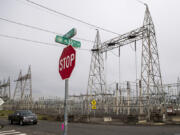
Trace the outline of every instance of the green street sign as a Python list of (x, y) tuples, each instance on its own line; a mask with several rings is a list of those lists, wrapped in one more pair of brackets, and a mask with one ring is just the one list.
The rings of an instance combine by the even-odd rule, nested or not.
[(77, 30), (74, 28), (71, 29), (71, 30), (64, 35), (63, 36), (63, 37), (68, 38), (69, 38), (69, 39), (73, 37), (77, 34)]
[(81, 42), (75, 40), (69, 39), (68, 38), (57, 35), (56, 34), (55, 42), (67, 45), (72, 45), (74, 47), (78, 48), (79, 47), (80, 49), (81, 46)]

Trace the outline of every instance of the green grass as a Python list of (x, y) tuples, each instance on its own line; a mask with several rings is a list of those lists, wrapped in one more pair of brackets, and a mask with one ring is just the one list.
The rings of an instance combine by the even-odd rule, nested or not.
[(9, 115), (13, 113), (15, 111), (5, 110), (0, 110), (0, 117), (7, 118), (8, 116)]
[[(38, 120), (45, 120), (52, 121), (56, 121), (57, 118), (54, 116), (45, 115), (37, 114)], [(0, 118), (8, 118), (8, 114), (9, 115), (14, 113), (14, 111), (8, 110), (0, 110)]]

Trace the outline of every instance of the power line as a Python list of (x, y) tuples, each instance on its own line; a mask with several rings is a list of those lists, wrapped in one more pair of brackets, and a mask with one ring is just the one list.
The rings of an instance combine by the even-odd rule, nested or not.
[(47, 10), (55, 13), (63, 16), (71, 19), (79, 22), (90, 26), (96, 28), (100, 29), (107, 32), (117, 35), (121, 35), (120, 34), (107, 29), (94, 25), (84, 21), (71, 16), (67, 15), (63, 13), (52, 9), (42, 5), (29, 0), (25, 0), (28, 2), (32, 4)]
[[(0, 21), (1, 20), (11, 23), (22, 26), (34, 29), (45, 32), (55, 34), (63, 36), (62, 35), (62, 34), (52, 31), (38, 27), (30, 25), (29, 25), (22, 23), (14, 21), (4, 18), (0, 17)], [(82, 40), (88, 42), (94, 43), (94, 41), (89, 40), (81, 38), (73, 38), (75, 39)]]
[(59, 47), (55, 44), (44, 42), (33, 40), (28, 39), (24, 38), (23, 38), (12, 36), (1, 34), (0, 35), (2, 37), (4, 37), (14, 39), (26, 41), (36, 43), (47, 45), (52, 46), (54, 46)]
[[(7, 35), (3, 34), (0, 34), (0, 37), (8, 38), (13, 39), (25, 41), (30, 42), (41, 44), (49, 46), (53, 47), (51, 46), (60, 47), (62, 48), (62, 46), (56, 44), (50, 43), (39, 41), (29, 39), (23, 38), (12, 36)], [(91, 51), (89, 49), (77, 48), (78, 50), (89, 51)], [(64, 46), (65, 46), (65, 45), (64, 44)]]

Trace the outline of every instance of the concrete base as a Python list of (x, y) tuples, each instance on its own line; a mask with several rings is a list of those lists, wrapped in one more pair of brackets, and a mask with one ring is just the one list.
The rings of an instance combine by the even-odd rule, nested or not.
[(167, 115), (163, 114), (163, 122), (166, 122), (166, 116)]
[(104, 117), (104, 122), (108, 122), (112, 121), (112, 118), (110, 117)]
[(173, 122), (180, 122), (180, 116), (172, 116), (171, 119)]
[(147, 122), (147, 120), (140, 120), (139, 119), (138, 124), (146, 124)]

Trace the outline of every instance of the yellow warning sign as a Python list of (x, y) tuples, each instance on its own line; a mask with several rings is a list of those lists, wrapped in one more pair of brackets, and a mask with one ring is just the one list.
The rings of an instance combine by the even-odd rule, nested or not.
[(91, 102), (92, 105), (96, 105), (96, 100), (94, 98)]
[(95, 110), (96, 108), (96, 106), (94, 105), (92, 105), (92, 109)]

